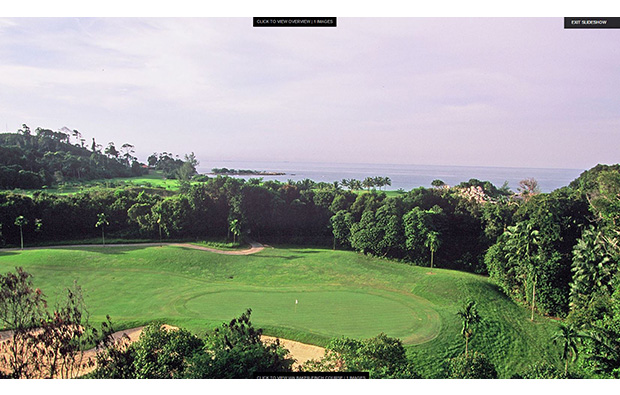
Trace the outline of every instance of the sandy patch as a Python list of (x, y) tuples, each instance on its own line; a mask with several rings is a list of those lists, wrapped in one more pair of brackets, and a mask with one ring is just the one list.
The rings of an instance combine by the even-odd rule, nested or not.
[[(285, 339), (279, 339), (281, 345), (289, 351), (291, 356), (297, 361), (293, 366), (295, 368), (312, 359), (319, 360), (323, 358), (325, 354), (325, 349), (321, 347), (316, 346)], [(276, 337), (265, 336), (261, 336), (261, 340), (264, 342), (272, 342), (276, 340)]]

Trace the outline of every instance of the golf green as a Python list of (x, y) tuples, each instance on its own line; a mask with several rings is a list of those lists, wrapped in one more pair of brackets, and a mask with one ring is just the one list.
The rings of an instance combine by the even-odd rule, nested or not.
[(390, 336), (402, 338), (405, 343), (418, 343), (432, 339), (440, 332), (439, 317), (434, 311), (413, 299), (387, 293), (383, 295), (345, 290), (317, 291), (277, 291), (267, 289), (260, 291), (249, 291), (229, 290), (203, 293), (188, 300), (184, 306), (192, 316), (226, 321), (246, 308), (251, 308), (254, 321), (261, 324), (301, 331), (306, 331), (329, 337), (345, 336), (359, 338), (383, 332)]

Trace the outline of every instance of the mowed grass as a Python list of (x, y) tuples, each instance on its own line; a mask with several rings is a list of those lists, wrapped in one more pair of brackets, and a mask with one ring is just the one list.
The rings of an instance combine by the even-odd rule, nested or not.
[(52, 305), (74, 280), (84, 289), (92, 323), (100, 323), (108, 314), (118, 326), (125, 328), (158, 321), (186, 328), (198, 334), (203, 334), (251, 308), (253, 323), (268, 334), (324, 346), (331, 337), (370, 338), (382, 332), (401, 339), (421, 373), (431, 377), (440, 373), (445, 359), (463, 353), (464, 342), (460, 334), (461, 324), (456, 314), (463, 300), (475, 299), (483, 320), (470, 344), (471, 349), (487, 354), (498, 367), (502, 377), (508, 377), (528, 364), (544, 359), (553, 360), (558, 352), (549, 340), (556, 326), (551, 320), (540, 317), (531, 322), (526, 309), (511, 302), (485, 277), (448, 270), (413, 267), (387, 260), (368, 257), (353, 252), (283, 246), (247, 256), (231, 256), (174, 246), (154, 247), (123, 247), (47, 249), (18, 251), (0, 251), (0, 272), (6, 272), (20, 266), (34, 275), (33, 284), (44, 291)]

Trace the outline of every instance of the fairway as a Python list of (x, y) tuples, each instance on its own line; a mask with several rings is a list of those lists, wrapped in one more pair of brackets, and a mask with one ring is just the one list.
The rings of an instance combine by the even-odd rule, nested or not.
[[(361, 338), (371, 337), (383, 332), (390, 336), (401, 338), (405, 344), (415, 344), (427, 341), (437, 336), (441, 327), (439, 315), (433, 310), (429, 302), (410, 293), (386, 289), (378, 283), (351, 281), (347, 284), (342, 283), (342, 268), (327, 272), (311, 274), (318, 269), (317, 251), (303, 250), (276, 251), (282, 256), (269, 256), (262, 254), (247, 257), (229, 256), (175, 246), (161, 247), (136, 247), (42, 249), (0, 253), (0, 262), (3, 272), (21, 265), (34, 275), (34, 283), (53, 298), (76, 279), (86, 292), (86, 301), (93, 320), (102, 320), (107, 313), (119, 324), (144, 323), (153, 320), (166, 321), (198, 331), (214, 327), (239, 315), (248, 308), (253, 309), (252, 320), (256, 325), (274, 329), (278, 332), (306, 333), (325, 339), (342, 336)], [(298, 258), (296, 254), (305, 254), (306, 262), (290, 263)], [(324, 258), (343, 255), (326, 251)]]
[(322, 346), (333, 338), (344, 336), (361, 339), (374, 337), (380, 333), (399, 338), (411, 353), (419, 369), (432, 374), (440, 369), (442, 361), (463, 352), (461, 325), (456, 313), (464, 299), (472, 298), (477, 301), (483, 321), (470, 346), (487, 354), (506, 370), (500, 374), (508, 375), (530, 361), (549, 355), (551, 346), (547, 341), (556, 326), (552, 321), (541, 317), (532, 324), (527, 310), (513, 303), (484, 276), (435, 268), (430, 276), (428, 268), (410, 266), (349, 251), (291, 247), (267, 248), (255, 254), (244, 256), (219, 254), (178, 245), (161, 247), (136, 245), (123, 247), (71, 247), (17, 251), (0, 251), (0, 272), (10, 271), (20, 266), (33, 275), (33, 285), (43, 290), (52, 307), (65, 288), (76, 282), (83, 288), (91, 323), (97, 326), (109, 315), (117, 329), (134, 327), (157, 321), (186, 328), (200, 336), (252, 308), (252, 324), (263, 329), (265, 334)]

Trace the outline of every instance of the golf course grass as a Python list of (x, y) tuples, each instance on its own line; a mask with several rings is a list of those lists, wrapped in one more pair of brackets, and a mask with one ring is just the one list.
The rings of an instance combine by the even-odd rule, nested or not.
[(42, 289), (52, 306), (66, 288), (76, 281), (83, 288), (91, 322), (98, 325), (108, 314), (119, 328), (138, 326), (155, 320), (186, 328), (201, 335), (251, 308), (253, 323), (267, 334), (323, 346), (333, 337), (371, 338), (381, 333), (400, 338), (422, 374), (430, 378), (440, 371), (445, 359), (463, 353), (464, 342), (460, 334), (461, 323), (456, 313), (466, 299), (475, 299), (482, 319), (470, 344), (470, 349), (486, 353), (496, 365), (501, 377), (508, 377), (528, 364), (544, 359), (553, 361), (559, 352), (549, 340), (557, 327), (553, 320), (538, 316), (532, 323), (526, 309), (513, 303), (485, 277), (462, 272), (411, 266), (346, 251), (280, 246), (246, 256), (223, 255), (177, 246), (152, 247), (133, 246), (129, 247), (91, 247), (0, 251), (0, 272), (4, 273), (20, 266), (33, 275), (34, 286)]

